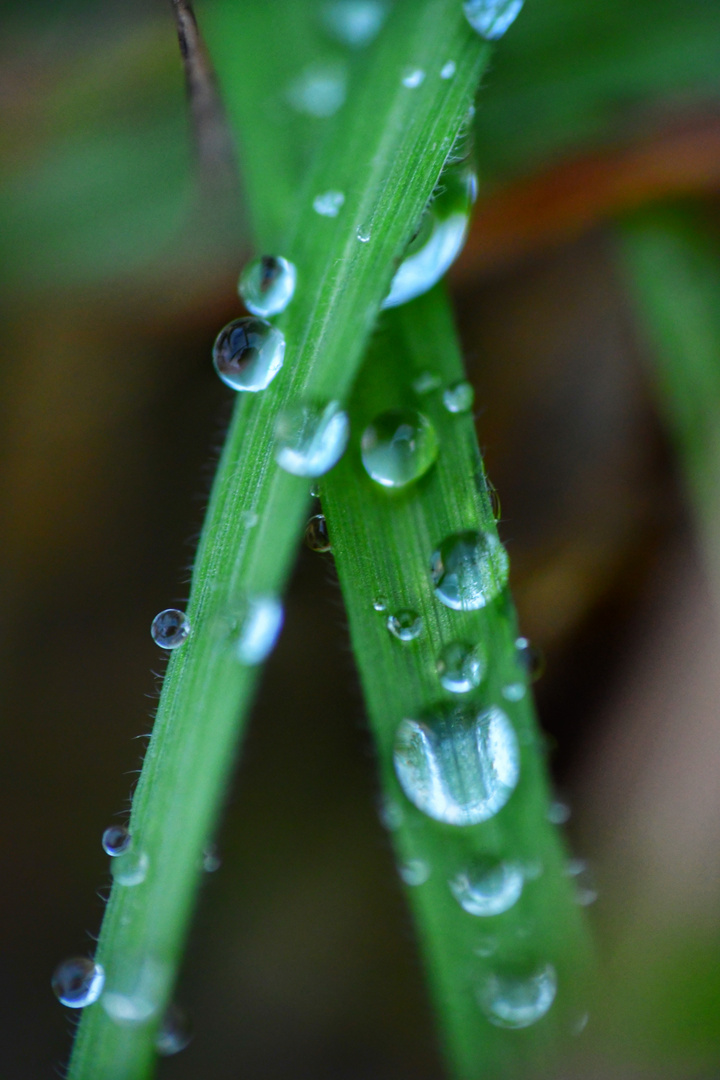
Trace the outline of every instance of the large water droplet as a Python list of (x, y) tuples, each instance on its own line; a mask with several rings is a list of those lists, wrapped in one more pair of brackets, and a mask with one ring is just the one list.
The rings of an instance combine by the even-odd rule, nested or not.
[(283, 608), (279, 600), (271, 595), (253, 595), (246, 598), (236, 611), (221, 620), (220, 624), (222, 636), (230, 641), (233, 653), (240, 662), (250, 667), (263, 662), (272, 650), (278, 638), (283, 622)]
[(113, 971), (112, 978), (108, 978), (101, 1000), (102, 1007), (110, 1018), (118, 1023), (131, 1025), (144, 1023), (157, 1013), (161, 1003), (164, 988), (167, 982), (167, 968), (153, 957), (132, 958), (134, 957), (119, 958), (118, 965)]
[(363, 433), (361, 443), (361, 455), (363, 464), (370, 477), (384, 487), (395, 488), (401, 487), (418, 479), (425, 474), (435, 461), (438, 453), (438, 442), (434, 427), (426, 417), (413, 409), (390, 410), (376, 417)]
[(468, 227), (470, 210), (476, 194), (476, 176), (466, 165), (460, 167), (452, 166), (444, 171), (441, 177), (439, 190), (426, 211), (418, 233), (409, 246), (394, 277), (388, 294), (381, 306), (387, 308), (403, 304), (427, 291), (438, 282), (452, 264), (464, 245)]
[(445, 389), (442, 396), (445, 407), (450, 413), (463, 413), (468, 411), (472, 408), (474, 401), (474, 390), (471, 384), (466, 381), (461, 381)]
[(530, 1026), (539, 1020), (548, 1012), (555, 998), (557, 987), (557, 976), (554, 968), (550, 963), (529, 971), (511, 969), (491, 974), (480, 990), (478, 996), (480, 1004), (490, 1022), (499, 1027), (511, 1029), (520, 1029)]
[(116, 883), (122, 886), (130, 887), (139, 885), (145, 880), (149, 866), (149, 858), (145, 852), (136, 852), (129, 850), (113, 859), (111, 866), (111, 873)]
[(324, 406), (304, 404), (292, 406), (282, 412), (277, 419), (275, 431), (276, 439), (276, 460), (284, 470), (296, 476), (313, 477), (325, 474), (338, 462), (345, 450), (349, 435), (349, 423), (347, 415), (336, 400)]
[(486, 660), (484, 652), (479, 645), (474, 646), (461, 642), (451, 642), (443, 647), (436, 661), (436, 667), (441, 684), (445, 689), (453, 693), (466, 693), (480, 685), (486, 669)]
[(506, 715), (496, 707), (485, 710), (448, 708), (423, 721), (405, 719), (400, 724), (395, 738), (394, 763), (399, 781), (406, 795), (416, 807), (436, 820), (455, 825), (474, 825), (493, 816), (506, 804), (519, 780), (520, 754), (516, 735)]
[(310, 518), (306, 526), (305, 533), (305, 543), (312, 551), (323, 553), (331, 551), (331, 545), (328, 532), (326, 519), (321, 513)]
[(388, 616), (386, 623), (388, 629), (390, 633), (401, 641), (407, 642), (414, 640), (421, 634), (423, 626), (422, 617), (412, 610), (401, 610)]
[(126, 827), (119, 825), (113, 825), (104, 830), (102, 837), (102, 845), (105, 852), (112, 857), (117, 857), (125, 853), (130, 847), (132, 840), (130, 833)]
[(422, 69), (410, 67), (408, 67), (403, 72), (401, 81), (404, 86), (411, 89), (419, 87), (425, 81), (425, 73)]
[(69, 1008), (83, 1008), (94, 1003), (101, 995), (105, 980), (105, 974), (101, 965), (88, 958), (82, 957), (72, 957), (61, 962), (54, 971), (51, 982), (53, 991), (60, 1002)]
[(190, 633), (190, 624), (185, 614), (177, 609), (165, 609), (155, 616), (151, 625), (151, 635), (154, 641), (163, 649), (170, 650), (177, 648), (184, 643)]
[(291, 106), (298, 112), (321, 119), (334, 115), (345, 102), (347, 86), (347, 71), (343, 64), (333, 64), (319, 65), (315, 64), (304, 70), (288, 87), (287, 98)]
[(488, 40), (496, 40), (502, 37), (518, 16), (523, 6), (524, 0), (465, 0), (463, 7), (464, 13), (471, 26), (483, 37)]
[(283, 257), (265, 255), (253, 261), (243, 270), (238, 283), (238, 291), (247, 308), (254, 315), (265, 318), (280, 313), (286, 308), (294, 293), (296, 282), (296, 267)]
[(409, 859), (398, 868), (400, 876), (404, 883), (410, 887), (423, 885), (429, 879), (431, 870), (429, 865), (425, 860), (419, 859)]
[(264, 319), (253, 317), (245, 317), (233, 321), (221, 330), (213, 346), (213, 360), (217, 373), (225, 384), (235, 391), (257, 392), (266, 388), (284, 365), (285, 341), (283, 334)]
[(518, 900), (522, 892), (524, 881), (522, 870), (518, 865), (497, 860), (486, 859), (478, 861), (457, 875), (449, 884), (451, 892), (463, 909), (472, 915), (486, 917), (500, 914), (510, 909)]
[(500, 594), (507, 584), (509, 572), (509, 562), (504, 548), (494, 534), (467, 530), (447, 537), (431, 557), (431, 577), (437, 596), (443, 604), (455, 610), (474, 610), (486, 606)]
[(313, 209), (321, 216), (333, 218), (337, 217), (345, 201), (345, 196), (342, 192), (335, 190), (330, 190), (316, 196), (313, 201)]
[(191, 1041), (193, 1035), (191, 1022), (186, 1012), (179, 1006), (173, 1003), (167, 1009), (160, 1024), (155, 1041), (156, 1052), (161, 1056), (171, 1056), (185, 1049)]
[(381, 0), (334, 0), (323, 7), (322, 15), (326, 28), (339, 40), (345, 44), (358, 49), (368, 44), (376, 37), (382, 26), (387, 14), (387, 4)]

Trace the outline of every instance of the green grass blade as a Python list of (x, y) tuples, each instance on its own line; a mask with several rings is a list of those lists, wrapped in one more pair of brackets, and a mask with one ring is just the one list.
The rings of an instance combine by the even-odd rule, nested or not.
[(678, 207), (641, 212), (625, 222), (621, 232), (621, 250), (625, 269), (640, 325), (648, 342), (659, 407), (675, 443), (710, 574), (720, 602), (720, 514), (717, 507), (720, 488), (720, 248), (698, 212)]
[[(346, 399), (368, 334), (398, 258), (416, 225), (467, 110), (488, 51), (466, 25), (456, 0), (426, 0), (396, 5), (378, 44), (352, 86), (348, 104), (330, 128), (313, 176), (297, 195), (295, 224), (281, 251), (298, 267), (297, 297), (277, 322), (288, 340), (285, 367), (267, 392), (239, 399), (217, 474), (195, 567), (188, 611), (193, 635), (170, 659), (155, 726), (134, 799), (130, 825), (136, 847), (149, 858), (145, 881), (133, 887), (113, 887), (96, 954), (107, 972), (106, 993), (120, 994), (134, 1010), (148, 1009), (148, 1019), (120, 1025), (109, 1018), (101, 1000), (84, 1011), (70, 1067), (70, 1080), (139, 1080), (152, 1072), (154, 1031), (171, 992), (200, 877), (201, 854), (214, 826), (257, 673), (239, 664), (218, 632), (218, 623), (250, 594), (279, 594), (284, 586), (306, 510), (309, 482), (282, 472), (274, 461), (272, 433), (279, 410), (295, 399)], [(244, 20), (252, 6), (223, 4), (216, 7), (209, 35), (230, 115), (235, 119), (249, 106), (260, 138), (263, 120), (246, 95), (248, 40)], [(311, 207), (314, 194), (333, 188), (345, 193), (345, 203), (337, 219), (320, 218)], [(429, 77), (413, 91), (401, 84), (405, 66), (423, 67)], [(271, 219), (261, 218), (260, 243), (277, 242)], [(438, 71), (450, 57), (456, 61), (456, 77), (440, 81)], [(371, 222), (373, 241), (360, 245), (356, 235), (358, 225)], [(253, 72), (256, 87), (267, 70), (261, 55)]]
[[(378, 752), (383, 789), (395, 816), (393, 837), (401, 865), (415, 859), (428, 868), (429, 878), (409, 891), (451, 1072), (464, 1080), (534, 1075), (544, 1072), (583, 1014), (590, 951), (583, 920), (566, 872), (566, 857), (556, 829), (548, 822), (548, 791), (542, 750), (525, 669), (518, 662), (516, 617), (508, 591), (482, 610), (458, 612), (437, 601), (429, 577), (430, 554), (447, 535), (467, 528), (496, 532), (471, 413), (451, 413), (444, 407), (439, 389), (419, 395), (412, 388), (417, 377), (431, 371), (445, 388), (464, 377), (449, 308), (441, 287), (429, 294), (383, 315), (352, 400), (353, 437), (348, 451), (337, 469), (322, 482), (321, 494)], [(460, 827), (437, 822), (416, 809), (403, 795), (393, 768), (393, 744), (399, 720), (431, 714), (440, 706), (469, 701), (481, 706), (498, 705), (511, 719), (521, 745), (521, 776), (517, 789), (497, 815), (480, 824)], [(361, 463), (359, 441), (365, 426), (382, 410), (412, 406), (431, 419), (440, 440), (439, 459), (427, 475), (404, 490), (390, 491), (370, 480)], [(504, 1030), (488, 1022), (477, 1000), (489, 976), (514, 964), (533, 967), (551, 963), (557, 971), (558, 996), (545, 1017), (523, 1030)], [(452, 896), (447, 882), (482, 855), (525, 866), (528, 875), (519, 901), (506, 912), (485, 918), (466, 913)], [(489, 673), (479, 689), (461, 697), (442, 690), (435, 665), (441, 646), (457, 639), (485, 646)], [(386, 630), (387, 615), (408, 608), (423, 616), (423, 631), (416, 640), (401, 643)], [(372, 604), (378, 596), (387, 600), (387, 610), (379, 613)]]

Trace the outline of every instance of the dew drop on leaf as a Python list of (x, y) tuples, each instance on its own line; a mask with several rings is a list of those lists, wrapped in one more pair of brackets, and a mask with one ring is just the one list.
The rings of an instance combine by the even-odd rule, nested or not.
[(114, 880), (118, 885), (130, 887), (136, 886), (144, 882), (149, 866), (149, 859), (147, 853), (129, 850), (112, 859), (111, 872)]
[(470, 866), (460, 872), (449, 883), (450, 890), (463, 909), (471, 915), (485, 917), (501, 914), (510, 909), (518, 900), (522, 892), (524, 881), (522, 870), (518, 865), (498, 860), (486, 859), (479, 859)]
[(436, 668), (441, 685), (449, 692), (459, 694), (466, 693), (480, 685), (486, 669), (486, 658), (480, 646), (474, 646), (458, 641), (447, 643), (441, 650), (436, 661)]
[(501, 38), (517, 18), (523, 6), (524, 0), (466, 0), (463, 4), (463, 11), (470, 25), (485, 39), (493, 41)]
[(296, 286), (296, 268), (292, 263), (280, 256), (264, 255), (252, 261), (243, 271), (238, 282), (238, 292), (246, 307), (253, 315), (265, 318), (282, 312), (291, 300)]
[(322, 13), (323, 21), (327, 30), (342, 43), (355, 48), (365, 47), (377, 36), (386, 18), (388, 6), (384, 0), (333, 0), (323, 6)]
[(471, 384), (466, 381), (461, 381), (445, 389), (442, 396), (444, 405), (447, 410), (452, 413), (462, 413), (470, 411), (474, 402), (474, 390)]
[(557, 976), (554, 968), (550, 963), (528, 970), (509, 968), (494, 972), (488, 976), (478, 993), (478, 1000), (488, 1020), (496, 1026), (509, 1029), (520, 1029), (528, 1027), (540, 1020), (549, 1010), (555, 998), (557, 987)]
[(404, 70), (401, 81), (404, 86), (411, 89), (419, 87), (425, 81), (425, 73), (422, 69), (409, 67)]
[(298, 75), (290, 84), (287, 91), (287, 101), (297, 112), (320, 119), (332, 116), (341, 108), (345, 101), (347, 89), (347, 72), (344, 64), (311, 65)]
[(448, 536), (433, 554), (431, 560), (431, 578), (438, 599), (446, 606), (455, 610), (474, 610), (486, 606), (500, 594), (507, 584), (509, 572), (509, 561), (504, 548), (494, 534), (469, 530)]
[(325, 474), (338, 462), (345, 450), (349, 435), (349, 423), (347, 415), (336, 400), (325, 405), (297, 404), (289, 407), (279, 415), (275, 426), (276, 448), (275, 457), (279, 465), (286, 471), (296, 476), (315, 477)]
[(341, 191), (331, 190), (326, 192), (319, 194), (313, 199), (313, 209), (320, 215), (326, 217), (333, 218), (337, 217), (345, 201), (345, 196)]
[(409, 859), (399, 866), (398, 871), (401, 878), (404, 883), (409, 886), (419, 886), (423, 884), (429, 879), (431, 871), (429, 864), (425, 860), (419, 859)]
[(423, 626), (422, 618), (415, 611), (404, 609), (388, 616), (386, 623), (387, 628), (392, 635), (402, 642), (409, 642), (414, 640), (421, 634)]
[(305, 533), (305, 543), (310, 550), (320, 553), (325, 553), (331, 551), (331, 546), (328, 532), (326, 519), (321, 513), (310, 518), (306, 526)]
[(456, 72), (456, 63), (452, 60), (448, 60), (443, 66), (440, 72), (441, 79), (446, 80), (453, 78)]
[(456, 707), (438, 711), (425, 720), (404, 719), (400, 724), (395, 737), (394, 766), (401, 786), (408, 799), (420, 810), (436, 820), (455, 825), (472, 825), (491, 818), (505, 805), (517, 785), (520, 768), (520, 753), (516, 736), (508, 717), (499, 708), (471, 709)]
[(190, 633), (190, 622), (182, 611), (175, 609), (165, 609), (155, 616), (151, 625), (151, 635), (154, 641), (163, 649), (170, 650), (177, 648), (184, 643)]
[(112, 857), (117, 857), (123, 854), (129, 849), (132, 839), (130, 833), (126, 827), (119, 825), (113, 825), (104, 830), (102, 837), (102, 847), (107, 854)]
[(380, 485), (389, 488), (398, 488), (417, 480), (427, 472), (437, 458), (439, 446), (434, 426), (423, 414), (411, 409), (388, 411), (377, 416), (363, 433), (361, 441), (361, 456), (364, 467), (369, 476)]
[(54, 971), (51, 982), (53, 991), (61, 1004), (71, 1008), (83, 1008), (97, 1001), (103, 990), (105, 975), (103, 968), (91, 959), (83, 957), (72, 957), (61, 962)]
[(173, 1003), (166, 1009), (155, 1038), (155, 1050), (161, 1056), (171, 1056), (178, 1053), (187, 1047), (192, 1039), (192, 1026), (189, 1018), (184, 1009)]

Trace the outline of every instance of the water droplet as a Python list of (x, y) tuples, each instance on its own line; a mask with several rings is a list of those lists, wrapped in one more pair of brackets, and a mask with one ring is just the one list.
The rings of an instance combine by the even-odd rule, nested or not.
[(441, 383), (441, 378), (436, 372), (426, 371), (420, 374), (412, 383), (412, 388), (415, 393), (420, 396), (424, 395), (433, 391), (440, 387)]
[(567, 875), (573, 878), (575, 886), (575, 902), (581, 906), (589, 906), (598, 899), (598, 891), (592, 871), (585, 859), (571, 858), (567, 865)]
[(398, 868), (400, 876), (404, 883), (409, 886), (419, 886), (425, 883), (430, 877), (430, 867), (428, 863), (421, 859), (409, 859)]
[(131, 835), (126, 827), (118, 825), (113, 825), (104, 830), (102, 837), (102, 847), (107, 854), (112, 857), (117, 857), (125, 853), (129, 848), (131, 844)]
[(410, 409), (387, 411), (376, 417), (363, 433), (361, 443), (361, 458), (366, 471), (371, 478), (384, 487), (399, 488), (418, 479), (425, 474), (435, 461), (438, 453), (438, 442), (434, 427), (428, 419), (420, 413)]
[(54, 971), (51, 982), (53, 991), (61, 1004), (71, 1008), (83, 1008), (94, 1003), (101, 995), (105, 980), (105, 974), (101, 965), (88, 958), (82, 957), (72, 957), (61, 962)]
[(571, 816), (571, 810), (569, 805), (559, 800), (556, 800), (550, 803), (547, 812), (547, 818), (550, 823), (557, 825), (563, 825), (567, 823)]
[(425, 81), (425, 73), (422, 69), (409, 67), (404, 70), (401, 81), (404, 86), (408, 88), (417, 88)]
[(224, 641), (229, 641), (233, 653), (240, 662), (249, 666), (254, 666), (265, 660), (276, 644), (283, 622), (283, 609), (279, 599), (270, 595), (254, 595), (246, 597), (236, 610), (220, 618), (218, 622), (218, 636)]
[(443, 172), (437, 194), (429, 204), (417, 234), (408, 247), (391, 283), (390, 291), (381, 306), (387, 308), (403, 304), (427, 291), (438, 282), (452, 264), (464, 245), (468, 227), (470, 210), (476, 194), (476, 177), (466, 164), (450, 166)]
[(275, 457), (278, 463), (284, 470), (296, 476), (313, 477), (325, 474), (339, 461), (347, 445), (349, 434), (349, 423), (347, 415), (336, 401), (331, 401), (325, 406), (298, 404), (283, 411), (277, 419), (275, 431), (277, 445)]
[(500, 914), (510, 909), (518, 900), (522, 892), (524, 881), (522, 870), (518, 865), (497, 860), (479, 860), (469, 868), (459, 873), (449, 884), (451, 892), (463, 909), (472, 915), (486, 917)]
[(213, 362), (219, 376), (226, 385), (235, 391), (257, 392), (266, 388), (284, 365), (285, 341), (282, 333), (265, 320), (255, 317), (246, 317), (233, 321), (221, 330), (213, 346)]
[(173, 1003), (169, 1005), (160, 1024), (155, 1040), (155, 1050), (161, 1056), (171, 1056), (185, 1049), (191, 1041), (193, 1035), (191, 1022), (186, 1012), (179, 1006)]
[(518, 637), (515, 642), (516, 652), (516, 656), (519, 664), (528, 675), (533, 682), (538, 680), (544, 672), (545, 668), (545, 659), (542, 650), (532, 644), (528, 638), (524, 637)]
[(253, 528), (259, 523), (259, 517), (257, 513), (251, 510), (246, 510), (241, 513), (241, 520), (245, 527), (249, 529)]
[(571, 1026), (571, 1034), (578, 1036), (582, 1034), (586, 1028), (590, 1018), (589, 1012), (585, 1011), (578, 1016)]
[(335, 114), (345, 102), (347, 89), (347, 72), (344, 64), (313, 65), (305, 69), (288, 87), (287, 100), (296, 111), (319, 119), (327, 118)]
[(202, 868), (204, 872), (213, 873), (220, 869), (222, 862), (216, 844), (210, 844), (204, 850), (202, 856)]
[(149, 866), (149, 858), (145, 852), (136, 852), (129, 850), (113, 859), (111, 866), (111, 871), (113, 878), (118, 885), (130, 887), (139, 885), (145, 880)]
[(414, 640), (422, 633), (423, 623), (422, 617), (412, 610), (401, 610), (396, 613), (389, 615), (386, 622), (387, 628), (392, 635), (405, 643)]
[(407, 797), (420, 810), (436, 820), (455, 825), (476, 824), (493, 816), (505, 805), (517, 784), (519, 776), (520, 754), (516, 735), (506, 715), (496, 707), (485, 710), (456, 708), (446, 709), (423, 721), (405, 719), (400, 724), (395, 738), (394, 763), (399, 781)]
[(466, 531), (448, 536), (431, 557), (431, 578), (438, 598), (445, 605), (455, 610), (474, 610), (484, 607), (495, 599), (506, 586), (509, 573), (508, 557), (502, 545), (494, 534), (484, 532)]
[(557, 987), (557, 977), (554, 967), (549, 963), (533, 970), (509, 969), (491, 974), (479, 991), (478, 998), (483, 1011), (492, 1024), (501, 1028), (518, 1029), (528, 1027), (540, 1020), (549, 1010), (555, 998)]
[(313, 201), (313, 209), (321, 216), (333, 218), (337, 217), (345, 201), (345, 196), (341, 191), (331, 190), (316, 196)]
[(320, 497), (321, 491), (321, 485), (318, 483), (314, 483), (310, 489), (310, 496), (316, 499)]
[(436, 667), (441, 684), (445, 689), (453, 693), (466, 693), (480, 685), (486, 669), (486, 659), (483, 651), (479, 645), (473, 646), (459, 641), (449, 643), (443, 647), (436, 661)]
[(358, 227), (356, 235), (359, 242), (366, 243), (370, 241), (371, 237), (371, 229), (369, 225)]
[(330, 33), (343, 43), (352, 47), (360, 48), (368, 44), (376, 37), (384, 22), (387, 14), (387, 4), (380, 0), (336, 0), (325, 5), (322, 12), (323, 22)]
[(165, 609), (155, 616), (151, 625), (151, 637), (162, 649), (171, 650), (181, 646), (190, 634), (190, 624), (185, 614), (177, 609)]
[(485, 39), (493, 41), (502, 37), (518, 16), (523, 6), (524, 0), (464, 0), (463, 11), (470, 25)]
[(325, 517), (321, 513), (310, 518), (306, 526), (305, 535), (305, 543), (311, 550), (320, 553), (325, 553), (331, 551), (331, 546)]
[(101, 1000), (102, 1006), (108, 1016), (117, 1023), (130, 1025), (144, 1023), (158, 1012), (167, 980), (167, 968), (152, 957), (129, 957), (121, 959), (113, 972), (112, 979), (108, 978)]
[(448, 80), (453, 78), (456, 72), (456, 63), (452, 60), (448, 60), (443, 66), (440, 72), (441, 79)]
[(238, 291), (247, 308), (253, 315), (265, 318), (282, 312), (291, 300), (296, 286), (296, 267), (283, 257), (265, 255), (253, 261), (243, 270), (238, 283)]
[(507, 700), (513, 702), (517, 702), (523, 699), (526, 694), (526, 688), (524, 683), (518, 682), (505, 685), (501, 691), (503, 697)]
[(470, 383), (466, 381), (461, 381), (445, 389), (442, 396), (444, 405), (447, 410), (452, 413), (461, 413), (468, 412), (473, 406), (475, 394), (474, 389)]
[(385, 597), (377, 597), (373, 602), (373, 607), (376, 612), (385, 612), (387, 609), (387, 601)]
[(388, 831), (395, 831), (400, 828), (403, 823), (404, 815), (402, 808), (396, 801), (386, 797), (381, 802), (379, 810), (380, 819), (382, 823)]

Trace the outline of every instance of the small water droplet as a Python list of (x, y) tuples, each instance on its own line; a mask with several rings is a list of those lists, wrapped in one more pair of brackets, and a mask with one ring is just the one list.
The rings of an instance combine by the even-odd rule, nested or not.
[(415, 410), (405, 409), (385, 412), (376, 417), (363, 433), (361, 443), (361, 458), (366, 471), (371, 478), (384, 487), (399, 488), (418, 479), (425, 474), (437, 458), (439, 446), (434, 427), (426, 417)]
[(575, 902), (581, 906), (589, 906), (597, 900), (598, 892), (593, 873), (587, 862), (578, 858), (573, 858), (568, 861), (566, 873), (573, 879), (575, 887)]
[(408, 88), (417, 88), (425, 81), (425, 73), (422, 69), (410, 67), (408, 67), (403, 72), (401, 80), (403, 85)]
[(445, 709), (423, 721), (405, 719), (400, 724), (395, 737), (394, 765), (400, 784), (409, 800), (420, 810), (436, 820), (455, 825), (475, 824), (494, 816), (507, 802), (519, 781), (520, 753), (516, 735), (506, 715), (496, 707), (484, 710), (456, 708)]
[(522, 9), (524, 0), (466, 0), (463, 4), (463, 11), (470, 25), (485, 39), (493, 41), (500, 39), (514, 22)]
[(404, 883), (409, 886), (419, 886), (425, 883), (430, 877), (430, 866), (425, 860), (419, 859), (409, 859), (398, 868), (400, 876)]
[(325, 553), (331, 551), (331, 546), (325, 517), (321, 513), (310, 518), (306, 526), (305, 533), (305, 542), (310, 550), (320, 553)]
[(367, 225), (358, 227), (356, 234), (358, 241), (364, 244), (370, 241), (371, 237), (371, 229), (369, 225)]
[(511, 702), (517, 702), (523, 699), (526, 694), (526, 688), (524, 683), (518, 682), (507, 684), (501, 689), (502, 697)]
[(82, 957), (72, 957), (61, 962), (54, 971), (51, 982), (53, 991), (61, 1004), (71, 1008), (83, 1008), (94, 1003), (101, 995), (105, 980), (105, 974), (101, 965), (88, 958)]
[(448, 536), (433, 554), (431, 560), (431, 578), (437, 596), (444, 605), (454, 610), (473, 610), (481, 608), (493, 601), (503, 590), (507, 584), (509, 572), (509, 561), (504, 548), (494, 534), (469, 530)]
[(216, 632), (221, 641), (228, 643), (237, 660), (248, 666), (254, 666), (264, 661), (276, 644), (283, 622), (283, 609), (279, 600), (271, 595), (253, 595), (247, 597), (232, 611), (218, 619)]
[(151, 635), (154, 641), (163, 649), (170, 650), (177, 648), (184, 643), (190, 633), (190, 624), (185, 614), (177, 609), (165, 609), (155, 616), (151, 625)]
[(320, 497), (321, 491), (321, 485), (318, 483), (314, 483), (310, 489), (310, 496), (316, 499)]
[(101, 1003), (106, 1014), (116, 1023), (132, 1025), (144, 1023), (157, 1013), (167, 981), (167, 967), (152, 957), (129, 957), (120, 958), (112, 974), (107, 980)]
[(385, 612), (387, 609), (387, 601), (385, 597), (380, 596), (376, 598), (373, 602), (373, 607), (376, 612)]
[(466, 693), (480, 685), (486, 669), (486, 659), (483, 649), (478, 645), (474, 646), (457, 641), (449, 643), (443, 647), (436, 661), (436, 667), (441, 684), (448, 691), (454, 693)]
[(275, 428), (276, 444), (276, 461), (286, 471), (297, 476), (313, 477), (325, 474), (339, 461), (347, 445), (349, 434), (349, 423), (347, 415), (335, 400), (324, 406), (304, 404), (297, 404), (286, 409), (278, 417)]
[(476, 193), (476, 177), (465, 163), (452, 165), (443, 172), (437, 193), (428, 206), (417, 233), (409, 245), (391, 283), (390, 291), (380, 307), (387, 308), (403, 304), (427, 291), (438, 282), (455, 260), (464, 245), (468, 229), (470, 212)]
[(231, 321), (221, 330), (213, 346), (213, 362), (218, 375), (227, 386), (236, 391), (259, 392), (267, 387), (283, 366), (285, 350), (285, 338), (279, 330), (263, 319), (255, 317), (246, 317)]
[(291, 300), (296, 286), (296, 267), (283, 257), (264, 255), (253, 261), (243, 270), (238, 283), (238, 292), (246, 307), (253, 315), (265, 318), (282, 312)]
[(440, 72), (441, 79), (448, 80), (453, 78), (456, 72), (456, 63), (452, 60), (448, 60), (443, 66)]
[(445, 389), (442, 396), (444, 405), (447, 410), (452, 413), (462, 413), (470, 411), (473, 405), (475, 396), (474, 389), (470, 383), (466, 381), (461, 381)]
[(113, 825), (104, 830), (102, 837), (102, 847), (107, 854), (112, 857), (117, 857), (125, 853), (130, 847), (132, 840), (130, 833), (126, 827), (119, 825)]
[(519, 664), (533, 682), (538, 680), (544, 672), (545, 668), (545, 659), (542, 650), (532, 644), (528, 638), (524, 637), (518, 637), (515, 642), (516, 652), (516, 656)]
[(193, 1036), (192, 1027), (189, 1017), (183, 1008), (173, 1003), (168, 1006), (160, 1024), (155, 1040), (155, 1050), (161, 1056), (171, 1056), (185, 1049), (191, 1041)]
[(323, 21), (329, 32), (344, 44), (357, 48), (365, 47), (378, 35), (387, 15), (387, 4), (381, 0), (335, 0), (323, 6), (322, 13)]
[(313, 201), (313, 209), (321, 216), (333, 218), (337, 217), (345, 201), (345, 196), (342, 192), (335, 190), (331, 190), (316, 196)]
[(347, 89), (347, 70), (343, 63), (314, 64), (304, 70), (291, 83), (287, 91), (287, 100), (296, 111), (319, 119), (335, 115), (345, 102)]
[(241, 520), (243, 525), (248, 529), (254, 528), (259, 523), (259, 516), (255, 511), (249, 510), (241, 512)]
[(554, 968), (550, 963), (531, 970), (509, 968), (489, 975), (478, 994), (480, 1005), (490, 1022), (496, 1026), (509, 1029), (520, 1029), (531, 1026), (546, 1014), (554, 1001), (557, 989), (557, 976)]
[(568, 804), (559, 800), (556, 800), (550, 803), (547, 812), (547, 818), (550, 823), (557, 825), (563, 825), (567, 823), (571, 816), (571, 809)]
[(111, 866), (111, 871), (113, 878), (118, 885), (130, 887), (139, 885), (145, 880), (149, 866), (149, 858), (145, 852), (136, 852), (129, 850), (113, 859)]
[(477, 860), (473, 865), (459, 873), (449, 884), (451, 892), (462, 908), (471, 915), (486, 917), (500, 914), (510, 909), (518, 900), (522, 892), (524, 881), (522, 869), (516, 864), (487, 858)]
[(210, 844), (204, 850), (202, 856), (202, 868), (204, 872), (213, 873), (220, 869), (222, 864), (222, 860), (219, 854), (216, 844)]
[(404, 813), (401, 806), (394, 800), (386, 797), (381, 800), (379, 811), (380, 820), (388, 831), (395, 831), (400, 828), (404, 820)]
[(431, 392), (439, 388), (442, 380), (437, 373), (429, 371), (423, 371), (412, 383), (412, 389), (417, 395), (421, 396)]
[(393, 614), (389, 615), (386, 622), (387, 628), (392, 635), (403, 642), (408, 642), (414, 640), (421, 634), (423, 626), (423, 620), (417, 613), (411, 610), (401, 610)]

